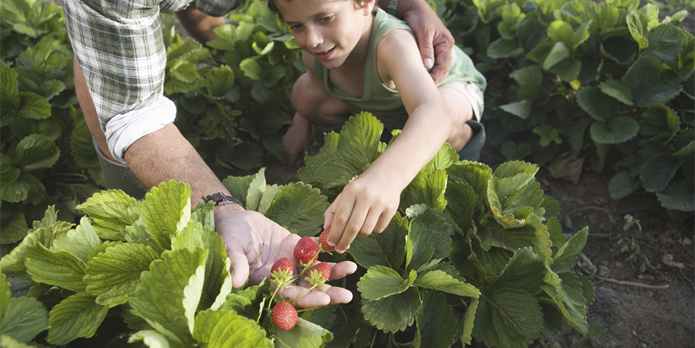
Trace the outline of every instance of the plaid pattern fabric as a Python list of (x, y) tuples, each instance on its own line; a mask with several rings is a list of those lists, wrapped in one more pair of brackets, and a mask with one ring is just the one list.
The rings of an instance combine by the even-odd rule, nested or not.
[[(115, 158), (122, 162), (125, 150), (139, 138), (161, 128), (175, 119), (176, 109), (173, 103), (163, 95), (166, 60), (166, 50), (163, 43), (160, 18), (160, 12), (175, 12), (185, 9), (192, 0), (62, 0), (67, 28), (75, 55), (83, 72), (111, 151)], [(240, 4), (241, 0), (198, 0), (194, 3), (199, 10), (212, 16), (222, 16)]]

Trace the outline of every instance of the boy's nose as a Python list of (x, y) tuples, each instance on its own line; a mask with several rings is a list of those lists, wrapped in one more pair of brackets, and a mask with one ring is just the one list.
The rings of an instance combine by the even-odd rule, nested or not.
[(321, 36), (317, 30), (309, 29), (307, 31), (307, 45), (310, 49), (314, 49), (320, 46), (323, 42), (322, 36)]

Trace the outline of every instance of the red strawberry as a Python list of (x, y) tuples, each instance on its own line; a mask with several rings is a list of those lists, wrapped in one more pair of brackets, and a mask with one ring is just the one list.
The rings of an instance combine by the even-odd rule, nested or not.
[(287, 258), (281, 258), (276, 261), (271, 268), (271, 279), (287, 279), (292, 277), (294, 272), (294, 266), (291, 261)]
[(316, 286), (323, 285), (325, 281), (329, 280), (330, 272), (331, 272), (330, 267), (328, 263), (322, 262), (312, 267), (308, 272), (309, 276), (305, 278), (312, 286)]
[(319, 245), (323, 251), (335, 251), (335, 247), (334, 246), (330, 246), (327, 241), (330, 230), (327, 229), (322, 232), (319, 237), (318, 242), (319, 240)]
[(312, 238), (308, 237), (302, 237), (298, 242), (295, 247), (294, 252), (294, 258), (302, 265), (306, 265), (316, 260), (318, 256), (319, 249), (317, 244)]
[(292, 329), (296, 324), (298, 318), (298, 314), (295, 308), (288, 302), (280, 302), (273, 308), (271, 316), (274, 324), (279, 328), (286, 331)]

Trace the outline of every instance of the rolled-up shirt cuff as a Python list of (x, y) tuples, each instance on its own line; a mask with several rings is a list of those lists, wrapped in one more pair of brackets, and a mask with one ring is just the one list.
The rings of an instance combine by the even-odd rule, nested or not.
[(104, 130), (106, 137), (109, 149), (114, 158), (122, 164), (126, 164), (124, 157), (125, 151), (136, 141), (144, 136), (161, 129), (167, 124), (174, 122), (176, 115), (176, 106), (169, 98), (161, 98), (160, 99), (144, 107), (113, 116), (108, 122)]

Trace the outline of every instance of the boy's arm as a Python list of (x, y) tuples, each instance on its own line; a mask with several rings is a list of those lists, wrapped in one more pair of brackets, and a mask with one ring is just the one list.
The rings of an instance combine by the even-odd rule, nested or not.
[(377, 57), (380, 76), (387, 75), (396, 85), (409, 116), (402, 132), (390, 147), (362, 174), (348, 184), (325, 213), (326, 227), (330, 228), (328, 243), (336, 243), (336, 252), (345, 251), (356, 236), (364, 236), (373, 232), (380, 232), (385, 229), (398, 207), (401, 192), (438, 151), (447, 139), (451, 129), (451, 121), (443, 99), (432, 79), (422, 65), (415, 40), (410, 32), (403, 30), (393, 30), (384, 37), (377, 48)]
[[(450, 54), (455, 42), (453, 37), (450, 32), (444, 25), (426, 1), (422, 0), (398, 0), (397, 9), (398, 17), (406, 21), (413, 30), (416, 36), (422, 62), (427, 69), (434, 67), (430, 73), (436, 84), (440, 83), (448, 74), (452, 63)], [(377, 5), (386, 11), (391, 0), (377, 0)]]

